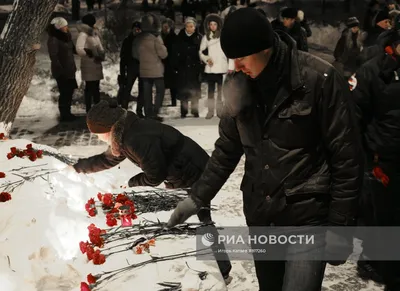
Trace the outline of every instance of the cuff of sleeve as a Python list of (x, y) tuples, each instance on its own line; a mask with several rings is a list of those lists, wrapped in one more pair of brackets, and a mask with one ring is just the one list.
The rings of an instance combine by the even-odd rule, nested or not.
[(337, 211), (333, 209), (330, 209), (328, 218), (329, 222), (333, 224), (333, 225), (344, 226), (354, 226), (358, 223), (357, 222), (356, 218), (352, 217), (350, 217)]

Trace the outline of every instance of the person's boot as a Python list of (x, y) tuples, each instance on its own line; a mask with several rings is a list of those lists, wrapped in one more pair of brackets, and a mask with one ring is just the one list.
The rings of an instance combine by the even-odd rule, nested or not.
[(383, 279), (381, 275), (378, 272), (371, 261), (358, 261), (357, 264), (357, 272), (359, 277), (365, 280), (372, 280), (376, 282), (381, 284), (383, 283)]
[(214, 116), (213, 112), (209, 111), (208, 112), (205, 118), (208, 119), (214, 118), (212, 117)]

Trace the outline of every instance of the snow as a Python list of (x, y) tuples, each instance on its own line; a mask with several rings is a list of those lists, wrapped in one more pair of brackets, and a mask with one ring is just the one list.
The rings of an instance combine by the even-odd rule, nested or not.
[(8, 133), (11, 128), (12, 124), (11, 122), (7, 123), (3, 122), (0, 122), (0, 133)]

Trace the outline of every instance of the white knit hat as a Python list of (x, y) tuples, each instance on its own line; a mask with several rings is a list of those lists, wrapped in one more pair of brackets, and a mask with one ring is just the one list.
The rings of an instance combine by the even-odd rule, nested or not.
[(57, 29), (61, 29), (63, 27), (67, 26), (68, 24), (67, 20), (61, 17), (57, 17), (53, 19), (52, 18), (51, 24)]

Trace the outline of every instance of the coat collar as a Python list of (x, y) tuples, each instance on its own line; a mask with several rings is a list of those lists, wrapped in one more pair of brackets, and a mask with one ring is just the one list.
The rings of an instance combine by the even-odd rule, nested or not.
[(138, 116), (134, 113), (126, 110), (119, 120), (115, 123), (111, 129), (110, 144), (112, 155), (118, 157), (122, 155), (122, 150), (124, 137), (125, 133), (130, 127), (133, 123), (139, 120)]

